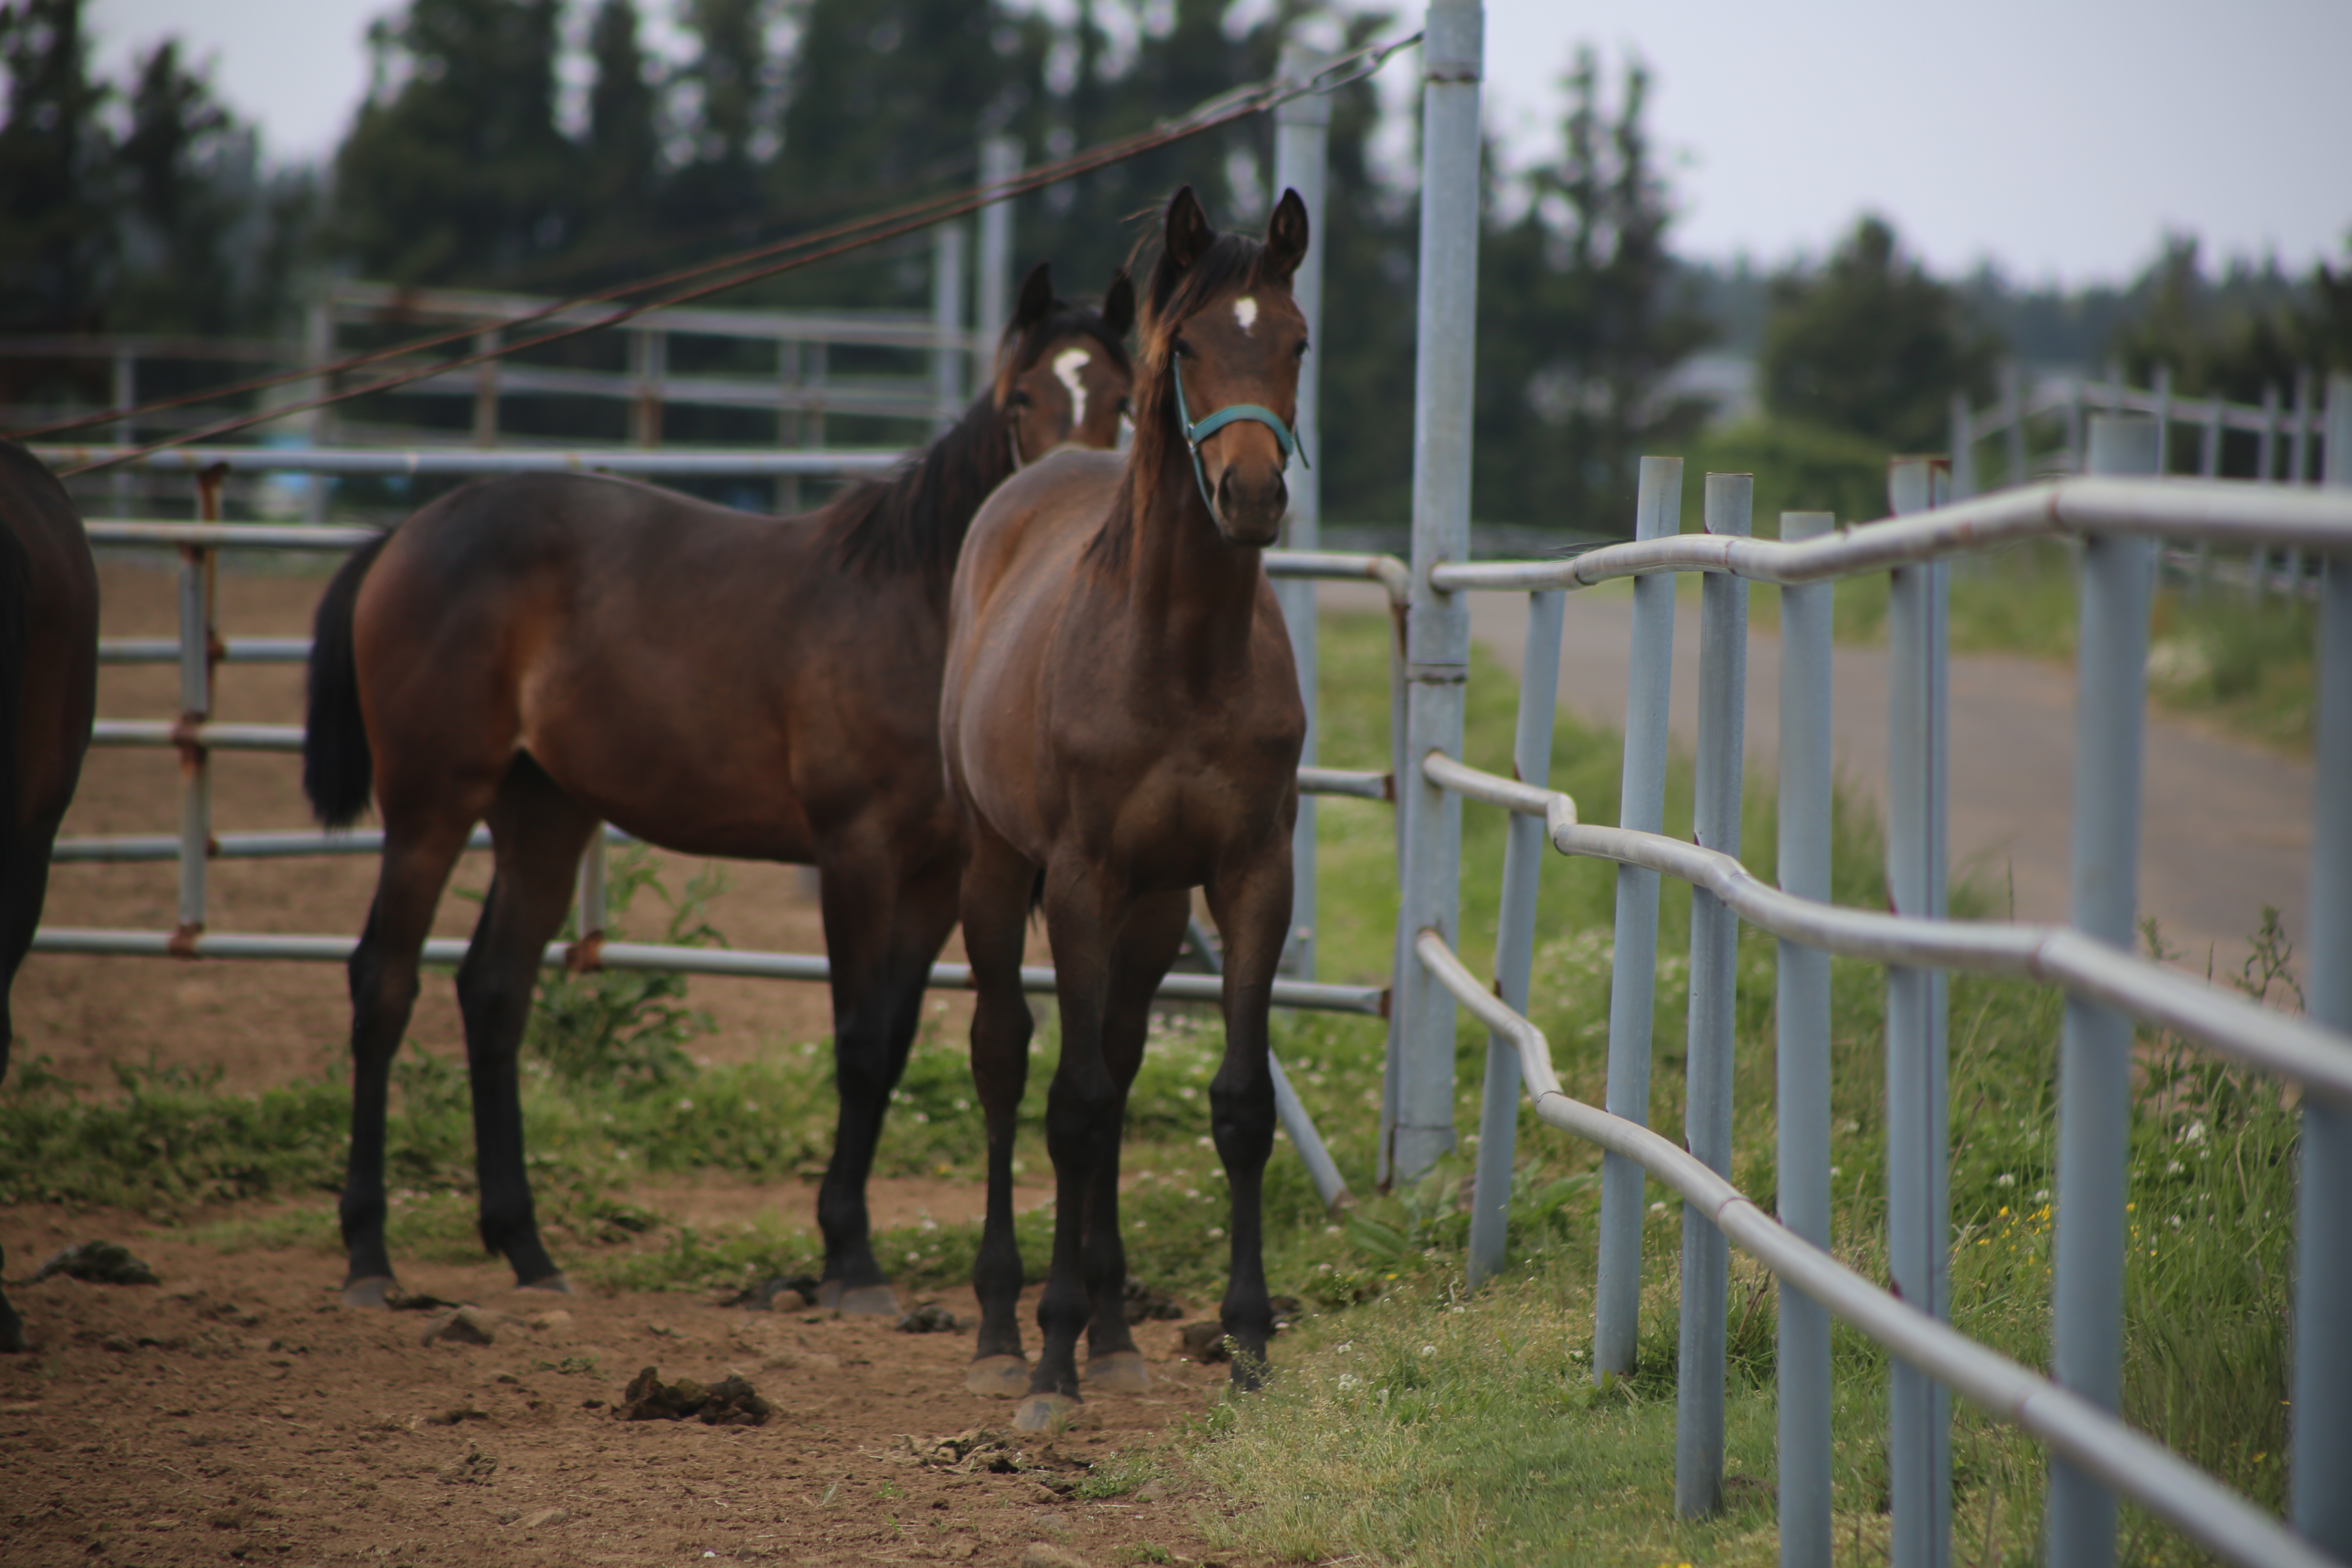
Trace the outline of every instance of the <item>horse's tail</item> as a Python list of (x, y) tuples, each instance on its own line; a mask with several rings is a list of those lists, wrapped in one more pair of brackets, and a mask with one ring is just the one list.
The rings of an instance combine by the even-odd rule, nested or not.
[(304, 746), (303, 788), (318, 820), (330, 829), (348, 826), (370, 804), (373, 782), (373, 758), (360, 703), (352, 631), (356, 597), (366, 574), (392, 534), (387, 532), (353, 553), (333, 577), (319, 603), (308, 669), (308, 699)]

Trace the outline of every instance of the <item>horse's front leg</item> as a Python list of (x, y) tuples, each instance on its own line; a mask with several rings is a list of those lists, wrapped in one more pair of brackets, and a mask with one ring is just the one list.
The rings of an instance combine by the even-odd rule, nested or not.
[(1057, 877), (1049, 872), (1045, 907), (1056, 974), (1062, 1038), (1058, 1066), (1047, 1097), (1046, 1134), (1056, 1179), (1056, 1207), (1053, 1252), (1048, 1279), (1037, 1310), (1042, 1351), (1014, 1426), (1020, 1430), (1044, 1430), (1080, 1398), (1076, 1363), (1076, 1341), (1091, 1315), (1085, 1271), (1087, 1210), (1100, 1168), (1116, 1166), (1122, 1095), (1104, 1059), (1103, 1035), (1116, 935), (1127, 911), (1108, 896), (1099, 875), (1088, 869)]
[(1263, 1178), (1272, 1144), (1276, 1115), (1269, 1062), (1268, 1028), (1271, 991), (1291, 910), (1292, 870), (1286, 835), (1208, 886), (1208, 900), (1224, 941), (1223, 1007), (1226, 1027), (1225, 1054), (1210, 1089), (1213, 1139), (1228, 1176), (1231, 1197), (1231, 1268), (1222, 1310), (1223, 1326), (1234, 1345), (1232, 1381), (1240, 1388), (1256, 1388), (1265, 1375), (1272, 1316), (1263, 1262)]
[[(1103, 1058), (1118, 1093), (1113, 1126), (1123, 1128), (1126, 1105), (1144, 1052), (1153, 996), (1181, 947), (1190, 911), (1189, 890), (1152, 895), (1135, 903), (1117, 943), (1103, 1029)], [(1095, 1171), (1087, 1211), (1084, 1271), (1090, 1313), (1085, 1384), (1090, 1391), (1139, 1394), (1150, 1386), (1150, 1379), (1125, 1314), (1125, 1289), (1128, 1269), (1119, 1217), (1120, 1142), (1115, 1135)]]
[(891, 1092), (901, 1078), (918, 1026), (930, 965), (954, 921), (956, 874), (954, 858), (945, 857), (903, 881), (883, 868), (835, 863), (826, 868), (821, 884), (833, 988), (838, 1112), (834, 1149), (818, 1194), (817, 1213), (825, 1249), (819, 1302), (851, 1315), (897, 1317), (898, 1303), (872, 1249), (866, 1187)]

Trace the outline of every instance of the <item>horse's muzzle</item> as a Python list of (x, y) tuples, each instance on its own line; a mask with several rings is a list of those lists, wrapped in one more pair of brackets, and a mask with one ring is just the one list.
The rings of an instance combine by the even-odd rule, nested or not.
[(1269, 469), (1265, 481), (1253, 483), (1230, 467), (1219, 477), (1216, 488), (1216, 520), (1221, 532), (1231, 543), (1262, 547), (1276, 542), (1287, 508), (1287, 489), (1280, 469)]

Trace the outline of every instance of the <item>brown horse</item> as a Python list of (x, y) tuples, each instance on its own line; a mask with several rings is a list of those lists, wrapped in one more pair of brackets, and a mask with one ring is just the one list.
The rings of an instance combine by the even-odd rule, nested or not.
[(376, 897), (350, 968), (355, 1111), (341, 1218), (352, 1304), (383, 1304), (395, 1288), (384, 1237), (383, 1142), (387, 1076), (416, 994), (419, 949), (457, 857), (476, 823), (489, 824), (495, 876), (457, 981), (473, 1097), (481, 1236), (526, 1287), (567, 1288), (539, 1237), (524, 1164), (517, 1057), (543, 950), (564, 918), (580, 855), (600, 820), (683, 852), (818, 866), (834, 1006), (840, 1120), (817, 1210), (825, 1246), (823, 1299), (849, 1311), (896, 1312), (869, 1242), (866, 1184), (888, 1097), (905, 1066), (930, 965), (954, 923), (961, 842), (939, 768), (936, 728), (948, 578), (972, 512), (1007, 473), (1067, 441), (1112, 446), (1126, 405), (1133, 293), (1122, 273), (1098, 314), (1056, 300), (1043, 265), (1028, 278), (989, 388), (929, 450), (887, 482), (864, 485), (813, 513), (779, 521), (608, 478), (535, 474), (467, 486), (431, 504), (345, 565), (320, 602), (312, 659), (304, 787), (323, 822), (348, 824), (374, 793), (386, 833)]
[[(63, 489), (47, 468), (14, 443), (0, 439), (0, 1078), (5, 1075), (13, 1036), (8, 997), (40, 918), (54, 838), (75, 789), (93, 724), (98, 641), (98, 582), (87, 535)], [(25, 1350), (21, 1320), (0, 1294), (0, 1352)]]
[[(1090, 1321), (1088, 1381), (1114, 1392), (1149, 1384), (1124, 1315), (1117, 1176), (1126, 1100), (1142, 1056), (1150, 1000), (1183, 942), (1192, 888), (1202, 887), (1224, 941), (1225, 1055), (1211, 1088), (1212, 1130), (1231, 1185), (1232, 1267), (1222, 1312), (1243, 1387), (1262, 1377), (1271, 1318), (1261, 1253), (1261, 1184), (1276, 1119), (1266, 1039), (1271, 990), (1292, 902), (1290, 845), (1305, 719), (1285, 625), (1260, 560), (1281, 525), (1305, 324), (1289, 287), (1308, 240), (1305, 205), (1286, 192), (1262, 243), (1213, 231), (1188, 186), (1168, 205), (1162, 249), (1145, 296), (1134, 445), (1129, 455), (1064, 453), (1016, 476), (983, 506), (966, 541), (953, 584), (940, 737), (951, 792), (965, 818), (964, 938), (979, 994), (971, 1055), (991, 1149), (986, 1229), (974, 1273), (983, 1317), (968, 1388), (1029, 1396), (1015, 1425), (1037, 1430), (1078, 1394), (1075, 1342)], [(1027, 911), (1041, 899), (1056, 972), (1063, 1040), (1045, 1118), (1058, 1203), (1049, 1279), (1037, 1310), (1044, 1352), (1032, 1374), (1024, 1364), (1015, 1307), (1023, 1272), (1011, 1222), (1011, 1152), (1032, 1025), (1018, 977)]]

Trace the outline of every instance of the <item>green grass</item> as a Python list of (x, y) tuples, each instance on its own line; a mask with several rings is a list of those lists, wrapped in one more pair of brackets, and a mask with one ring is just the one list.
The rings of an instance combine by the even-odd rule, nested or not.
[[(1279, 1147), (1267, 1176), (1268, 1276), (1314, 1311), (1276, 1346), (1276, 1381), (1265, 1396), (1223, 1405), (1180, 1447), (1226, 1495), (1232, 1547), (1287, 1561), (1757, 1563), (1772, 1561), (1773, 1292), (1736, 1253), (1727, 1436), (1733, 1488), (1721, 1518), (1683, 1525), (1671, 1510), (1676, 1215), (1649, 1218), (1638, 1370), (1602, 1396), (1588, 1378), (1597, 1157), (1521, 1113), (1508, 1268), (1477, 1297), (1461, 1289), (1467, 1146), (1413, 1191), (1371, 1194), (1383, 1025), (1329, 1015), (1278, 1017), (1277, 1048), (1362, 1205), (1344, 1225), (1325, 1216), (1300, 1164)], [(566, 982), (535, 1024), (524, 1081), (528, 1146), (543, 1221), (572, 1276), (597, 1287), (721, 1292), (814, 1262), (815, 1238), (795, 1223), (680, 1226), (644, 1207), (647, 1182), (726, 1174), (778, 1185), (778, 1213), (801, 1216), (832, 1137), (831, 1055), (820, 1041), (770, 1041), (751, 1061), (698, 1068), (685, 1047), (701, 1026), (684, 991), (601, 974)], [(2151, 1039), (2134, 1115), (2126, 1404), (2128, 1416), (2270, 1506), (2281, 1502), (2293, 1112), (2274, 1090)], [(331, 1051), (318, 1073), (260, 1095), (228, 1095), (201, 1074), (126, 1068), (111, 1095), (80, 1091), (32, 1064), (0, 1092), (0, 1201), (122, 1205), (225, 1250), (273, 1245), (338, 1250), (331, 1195), (341, 1181), (348, 1091)], [(2060, 1002), (2032, 985), (1957, 976), (1950, 990), (1955, 1320), (2028, 1365), (2046, 1360), (2052, 1133)], [(1222, 1044), (1219, 1027), (1181, 1009), (1159, 1024), (1131, 1109), (1124, 1212), (1134, 1273), (1199, 1303), (1223, 1289), (1222, 1175), (1208, 1140), (1206, 1085)], [(394, 1256), (475, 1260), (470, 1133), (462, 1063), (412, 1049), (400, 1058), (389, 1131)], [(1568, 1091), (1597, 1101), (1602, 1088), (1614, 868), (1554, 858), (1545, 867), (1533, 1005)], [(1836, 1250), (1867, 1278), (1884, 1278), (1883, 972), (1843, 960), (1832, 965)], [(1397, 897), (1387, 807), (1330, 799), (1320, 807), (1322, 977), (1383, 979)], [(2037, 1447), (1961, 1405), (1955, 1415), (1957, 1561), (2035, 1563), (2043, 1463)], [(978, 1178), (982, 1143), (961, 1041), (932, 1024), (917, 1043), (877, 1161), (882, 1173)], [(1876, 1561), (1884, 1547), (1885, 1357), (1841, 1330), (1834, 1395), (1839, 1561)], [(1772, 1204), (1772, 942), (1744, 931), (1739, 947), (1734, 1182)], [(1386, 766), (1386, 621), (1326, 621), (1323, 758), (1329, 766)], [(1651, 1123), (1672, 1132), (1681, 1123), (1689, 891), (1668, 881), (1663, 901)], [(1474, 970), (1490, 964), (1503, 837), (1499, 813), (1465, 810), (1462, 947)], [(1617, 739), (1561, 718), (1550, 775), (1592, 822), (1616, 819)], [(968, 1279), (975, 1226), (912, 1225), (877, 1238), (886, 1264), (914, 1294)], [(1507, 772), (1515, 683), (1474, 652), (1465, 743), (1472, 763)], [(1835, 899), (1883, 909), (1878, 826), (1844, 800), (1835, 811)], [(1023, 1115), (1023, 1162), (1033, 1180), (1047, 1170), (1038, 1123), (1056, 1044), (1043, 1029)], [(1456, 1035), (1457, 1124), (1474, 1128), (1485, 1038), (1467, 1024)], [(1751, 787), (1744, 807), (1745, 861), (1767, 879), (1774, 867), (1772, 800)], [(2127, 1511), (2127, 1563), (2196, 1561), (2177, 1538)], [(2276, 933), (2258, 942), (2248, 985), (2278, 994), (2293, 978)], [(646, 924), (711, 940), (690, 886)], [(1668, 773), (1667, 831), (1689, 832), (1690, 770), (1678, 759)], [(1032, 1274), (1045, 1265), (1047, 1215), (1020, 1219)], [(1101, 1484), (1138, 1484), (1159, 1459), (1129, 1455)], [(1990, 900), (1964, 885), (1954, 904), (1982, 914)]]

